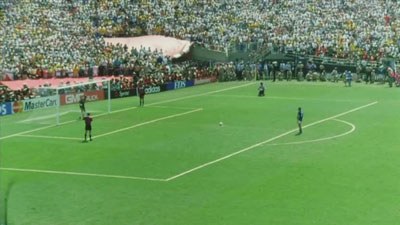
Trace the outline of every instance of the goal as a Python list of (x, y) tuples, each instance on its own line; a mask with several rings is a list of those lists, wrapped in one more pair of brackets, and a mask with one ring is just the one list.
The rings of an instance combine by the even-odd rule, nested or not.
[(78, 119), (82, 119), (79, 104), (80, 100), (84, 95), (86, 99), (85, 104), (86, 112), (96, 115), (107, 114), (111, 112), (110, 80), (93, 80), (91, 81), (76, 83), (67, 83), (54, 87), (48, 85), (44, 85), (34, 89), (35, 94), (37, 97), (27, 100), (23, 100), (20, 104), (21, 111), (27, 112), (26, 114), (20, 122), (47, 124), (59, 124), (71, 122)]

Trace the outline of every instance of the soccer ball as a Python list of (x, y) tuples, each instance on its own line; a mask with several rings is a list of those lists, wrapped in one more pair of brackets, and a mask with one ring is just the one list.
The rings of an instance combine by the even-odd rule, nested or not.
[(223, 126), (223, 122), (219, 122), (219, 126)]

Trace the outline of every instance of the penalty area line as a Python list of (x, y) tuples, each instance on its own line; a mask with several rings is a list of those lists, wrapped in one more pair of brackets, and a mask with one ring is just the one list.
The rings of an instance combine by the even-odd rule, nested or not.
[(84, 176), (95, 177), (112, 178), (121, 179), (138, 180), (155, 181), (164, 182), (167, 180), (163, 179), (156, 178), (140, 177), (131, 176), (113, 175), (102, 174), (88, 173), (75, 172), (61, 171), (45, 170), (31, 169), (11, 168), (1, 167), (0, 170), (4, 171), (17, 172), (24, 172), (37, 173), (54, 174), (65, 175)]
[[(237, 155), (268, 143), (285, 136), (291, 133), (298, 131), (298, 128), (291, 130), (283, 133), (279, 135), (266, 140), (255, 144), (237, 151), (209, 162), (203, 164), (170, 177), (166, 179), (166, 181), (170, 181), (178, 178), (188, 174), (206, 167)], [(318, 124), (322, 123), (329, 120), (335, 119), (341, 116), (357, 111), (370, 106), (374, 105), (378, 103), (378, 101), (376, 101), (371, 103), (352, 109), (347, 111), (327, 118), (311, 123), (305, 126), (303, 126), (303, 129)]]
[[(183, 97), (180, 97), (172, 99), (156, 102), (145, 105), (147, 106), (159, 105), (161, 104), (184, 100), (192, 98), (199, 97), (212, 94), (236, 89), (255, 84), (253, 82), (243, 84), (239, 85), (218, 90), (206, 92), (204, 93), (191, 95)], [(34, 129), (21, 132), (12, 134), (6, 136), (0, 137), (0, 140), (2, 140), (14, 137), (21, 135), (30, 133), (55, 127), (72, 123), (78, 121), (76, 120), (72, 120), (64, 122), (58, 124), (50, 125)], [(117, 110), (114, 110), (110, 112), (94, 115), (93, 117), (105, 116), (106, 115), (117, 113), (130, 110), (136, 109), (139, 107), (130, 107), (126, 108)]]

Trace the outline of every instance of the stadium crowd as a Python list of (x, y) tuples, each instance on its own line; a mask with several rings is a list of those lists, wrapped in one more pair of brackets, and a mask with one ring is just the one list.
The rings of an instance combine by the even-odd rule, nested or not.
[[(293, 52), (305, 55), (326, 56), (351, 60), (378, 60), (384, 57), (400, 57), (400, 20), (397, 19), (400, 14), (400, 2), (393, 0), (316, 0), (312, 1), (296, 0), (174, 0), (167, 1), (153, 0), (115, 0), (111, 1), (103, 0), (5, 0), (0, 3), (0, 46), (1, 50), (0, 65), (2, 70), (12, 74), (14, 79), (58, 77), (77, 77), (97, 75), (125, 75), (160, 82), (176, 79), (185, 79), (203, 72), (217, 74), (223, 71), (231, 75), (238, 65), (224, 64), (212, 71), (187, 62), (183, 63), (174, 63), (160, 51), (152, 52), (146, 49), (132, 50), (120, 45), (112, 46), (105, 43), (104, 37), (135, 36), (157, 34), (189, 40), (212, 49), (225, 50), (233, 46), (240, 50), (251, 44), (256, 43), (256, 49), (268, 48), (283, 52)], [(242, 70), (248, 73), (256, 69), (257, 65), (255, 61)]]

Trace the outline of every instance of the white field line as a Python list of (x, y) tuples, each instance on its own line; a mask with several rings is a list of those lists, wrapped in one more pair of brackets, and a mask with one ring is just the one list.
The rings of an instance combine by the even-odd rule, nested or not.
[(337, 119), (333, 119), (333, 120), (341, 122), (346, 124), (350, 126), (352, 128), (348, 131), (344, 132), (344, 133), (332, 136), (318, 139), (302, 141), (294, 142), (280, 143), (272, 144), (268, 144), (273, 146), (278, 145), (284, 145), (301, 144), (308, 143), (317, 142), (334, 139), (334, 138), (338, 138), (344, 136), (345, 136), (355, 131), (356, 127), (355, 125), (349, 122), (342, 120)]
[(201, 96), (209, 95), (211, 94), (223, 92), (240, 88), (255, 84), (254, 82), (251, 82), (240, 85), (231, 87), (218, 90), (206, 92), (204, 93), (182, 97), (177, 98), (163, 101), (149, 104), (147, 105), (156, 105), (166, 103), (174, 102), (176, 101), (188, 99)]
[[(63, 171), (41, 170), (33, 169), (11, 168), (0, 168), (0, 170), (11, 171), (23, 172), (44, 173), (52, 174), (75, 175), (81, 176), (104, 177), (110, 178), (129, 179), (139, 180), (158, 181), (166, 181), (165, 179), (153, 178), (139, 177), (125, 176), (113, 175), (97, 174), (89, 173), (71, 172)], [(120, 129), (110, 132), (95, 136), (92, 139), (97, 138), (105, 136), (124, 131), (137, 127), (152, 123), (185, 115), (203, 110), (202, 108), (197, 109), (177, 114), (156, 119), (128, 127)], [(62, 139), (77, 140), (81, 140), (81, 138), (77, 138), (59, 137), (53, 136), (31, 135), (19, 135), (21, 136), (37, 138), (49, 138)]]
[[(218, 93), (226, 91), (240, 88), (245, 87), (250, 85), (254, 85), (254, 82), (250, 82), (244, 84), (219, 90), (206, 92), (204, 93), (186, 96), (167, 100), (148, 104), (145, 106), (149, 106), (167, 103), (176, 101), (188, 99), (197, 97), (211, 94)], [(54, 127), (71, 123), (78, 121), (76, 120), (71, 120), (58, 124), (50, 125), (42, 127), (13, 134), (1, 137), (0, 136), (0, 140), (6, 139), (14, 137), (25, 134), (31, 133), (37, 131), (48, 129)], [(96, 115), (92, 117), (97, 117), (116, 113), (130, 110), (138, 108), (139, 107), (129, 107), (127, 108), (113, 111), (109, 113), (104, 113)]]
[[(168, 178), (167, 179), (155, 178), (138, 177), (128, 176), (110, 175), (100, 174), (87, 173), (71, 172), (61, 171), (41, 170), (33, 169), (11, 168), (0, 168), (0, 170), (9, 171), (25, 172), (54, 174), (69, 175), (86, 176), (99, 177), (112, 178), (123, 179), (140, 180), (155, 181), (166, 182), (171, 181), (195, 171), (229, 158), (239, 154), (245, 152), (273, 141), (298, 130), (297, 128), (274, 137), (259, 143), (252, 145), (248, 147), (215, 160), (201, 165)], [(350, 113), (373, 105), (379, 102), (374, 102), (336, 115), (328, 118), (323, 119), (307, 125), (302, 128), (306, 128), (330, 120), (336, 120), (336, 118)], [(355, 130), (355, 126), (352, 124), (342, 120), (337, 120), (340, 121), (348, 124), (353, 127), (351, 130), (343, 134), (335, 136), (336, 137), (347, 135)]]
[(260, 97), (256, 95), (227, 95), (219, 94), (217, 95), (211, 95), (214, 97), (234, 98), (249, 98), (256, 99), (254, 98), (263, 99), (272, 99), (295, 100), (303, 100), (322, 101), (343, 102), (355, 102), (354, 100), (350, 99), (330, 99), (312, 98), (300, 98), (294, 97), (276, 96), (268, 95), (261, 97)]
[[(94, 136), (91, 138), (93, 139), (121, 132), (128, 130), (145, 125), (173, 118), (204, 110), (202, 109), (204, 108), (200, 108), (189, 111), (159, 118), (148, 121), (123, 128), (119, 129), (109, 132)], [(56, 139), (75, 140), (82, 140), (82, 138), (70, 137), (51, 136), (41, 135), (20, 134), (19, 136), (25, 137), (40, 138)]]
[(37, 135), (22, 134), (18, 136), (22, 137), (26, 137), (37, 138), (54, 139), (72, 140), (81, 140), (84, 138), (68, 137), (53, 136)]
[(0, 140), (6, 139), (22, 135), (30, 133), (37, 131), (38, 131), (46, 129), (57, 126), (55, 125), (50, 125), (48, 126), (41, 127), (34, 129), (25, 131), (9, 135), (1, 137), (0, 136)]
[[(16, 122), (19, 123), (24, 123), (34, 121), (47, 119), (52, 118), (56, 118), (56, 114), (50, 114), (52, 115), (41, 116), (27, 119), (20, 121)], [(60, 116), (65, 115), (71, 113), (79, 113), (80, 115), (81, 111), (77, 110), (70, 110), (68, 111), (62, 112), (61, 111)], [(92, 110), (94, 111), (90, 111), (91, 113), (96, 112), (100, 112), (98, 111)]]
[(97, 177), (110, 178), (125, 179), (138, 180), (155, 181), (159, 181), (164, 182), (167, 180), (163, 179), (156, 178), (138, 177), (131, 176), (111, 175), (102, 174), (88, 173), (72, 172), (60, 171), (44, 170), (30, 169), (10, 168), (0, 168), (0, 170), (6, 171), (23, 172), (39, 173), (54, 174), (66, 175), (83, 176)]
[[(197, 97), (202, 96), (213, 94), (235, 89), (248, 86), (254, 84), (254, 82), (249, 82), (251, 83), (248, 83), (236, 86), (223, 89), (214, 91), (211, 91), (199, 94), (192, 95), (181, 97), (176, 98), (162, 101), (148, 104), (145, 105), (147, 106), (151, 106), (178, 101), (188, 99)], [(113, 111), (109, 113), (104, 113), (96, 115), (97, 117), (100, 116), (107, 115), (112, 113), (116, 113), (130, 110), (138, 108), (139, 107), (131, 107), (123, 109)]]
[[(166, 179), (166, 181), (170, 181), (188, 174), (208, 166), (219, 162), (237, 155), (268, 143), (285, 136), (291, 133), (298, 131), (298, 128), (291, 130), (261, 142), (255, 144), (245, 148), (212, 161), (203, 164), (178, 174), (170, 177)], [(306, 125), (302, 127), (305, 128), (318, 124), (319, 124), (328, 120), (331, 120), (344, 115), (357, 111), (370, 106), (374, 105), (378, 103), (377, 101), (370, 103), (350, 110), (321, 120)]]
[[(24, 123), (34, 121), (47, 119), (51, 118), (55, 118), (56, 116), (56, 114), (51, 114), (53, 115), (40, 116), (33, 118), (27, 119), (20, 121), (16, 122), (19, 123)], [(60, 116), (68, 114), (71, 111), (68, 111), (60, 113)]]
[(119, 129), (113, 131), (98, 135), (92, 137), (93, 139), (121, 132), (138, 127), (149, 124), (177, 117), (200, 111), (204, 110), (202, 109), (204, 108), (199, 108), (197, 109), (185, 112), (172, 115), (164, 117), (159, 118), (141, 123), (137, 124), (127, 127)]

